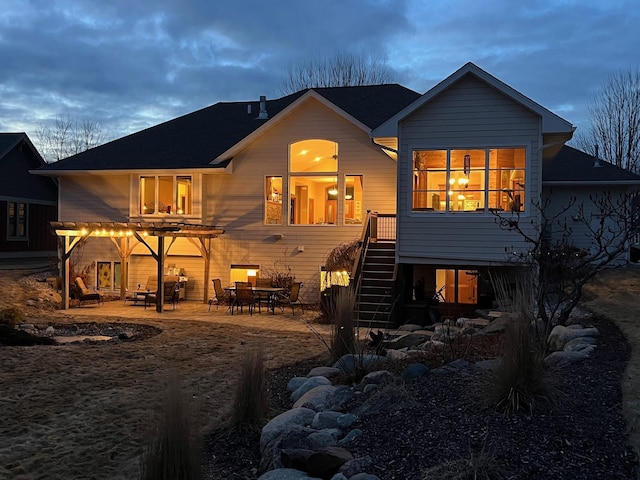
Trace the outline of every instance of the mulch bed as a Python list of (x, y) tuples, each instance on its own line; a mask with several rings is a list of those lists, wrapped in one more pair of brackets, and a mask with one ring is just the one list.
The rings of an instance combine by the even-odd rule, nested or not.
[[(375, 465), (373, 473), (383, 480), (418, 480), (436, 478), (474, 478), (455, 475), (471, 462), (485, 470), (478, 478), (533, 479), (614, 479), (636, 479), (637, 460), (626, 440), (625, 423), (621, 413), (620, 379), (630, 355), (630, 347), (616, 326), (607, 320), (594, 318), (589, 322), (600, 329), (597, 347), (588, 359), (548, 373), (549, 380), (557, 388), (553, 409), (507, 415), (486, 405), (483, 399), (484, 378), (482, 372), (433, 374), (388, 391), (377, 394), (376, 407), (361, 414), (355, 428), (360, 428), (365, 434), (346, 448), (356, 457), (370, 456)], [(259, 474), (259, 432), (238, 434), (214, 434), (206, 442), (204, 455), (207, 479), (255, 479)], [(319, 365), (320, 360), (316, 359), (269, 372), (269, 383), (272, 403), (278, 410), (291, 407), (285, 385), (292, 376), (305, 375), (311, 367)], [(479, 342), (467, 350), (476, 358), (484, 357)], [(365, 411), (362, 396), (349, 407), (350, 411)], [(489, 340), (487, 348), (495, 348), (495, 342)]]

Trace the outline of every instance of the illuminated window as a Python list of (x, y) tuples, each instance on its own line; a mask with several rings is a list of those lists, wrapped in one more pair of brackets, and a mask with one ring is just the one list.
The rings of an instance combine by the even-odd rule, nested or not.
[(363, 178), (361, 175), (351, 176), (347, 175), (345, 178), (344, 213), (344, 224), (362, 224), (363, 220), (362, 208), (363, 190)]
[(468, 270), (442, 269), (436, 270), (436, 291), (441, 291), (446, 302), (464, 304), (477, 304), (477, 287), (478, 279), (477, 272)]
[(245, 282), (250, 281), (255, 287), (256, 283), (256, 279), (260, 273), (260, 265), (255, 265), (250, 264), (248, 265), (231, 265), (230, 270), (230, 285), (235, 285), (235, 282)]
[(266, 177), (265, 184), (265, 224), (282, 224), (282, 215), (283, 207), (282, 196), (283, 192), (282, 187), (282, 176), (272, 176)]
[(192, 185), (193, 181), (191, 176), (144, 176), (140, 178), (140, 208), (139, 213), (143, 215), (161, 214), (164, 215), (190, 215), (192, 212)]
[(325, 140), (305, 140), (291, 144), (289, 155), (289, 196), (290, 202), (289, 223), (297, 225), (332, 225), (338, 223), (338, 204), (340, 200), (338, 180), (338, 144), (334, 142)]
[(488, 149), (415, 150), (413, 154), (412, 197), (412, 211), (480, 212), (495, 211), (523, 212), (525, 208), (525, 185), (526, 157), (525, 148), (498, 148)]
[(121, 276), (122, 270), (120, 262), (98, 261), (96, 264), (96, 284), (100, 290), (105, 290), (112, 291), (119, 290), (121, 285)]
[(27, 205), (24, 203), (8, 202), (7, 209), (8, 207), (7, 218), (8, 223), (7, 236), (10, 238), (27, 238)]

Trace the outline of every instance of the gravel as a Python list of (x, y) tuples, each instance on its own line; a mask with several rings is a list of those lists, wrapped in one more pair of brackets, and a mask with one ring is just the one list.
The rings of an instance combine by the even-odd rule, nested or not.
[[(375, 398), (367, 400), (362, 395), (349, 406), (349, 410), (361, 414), (353, 428), (363, 429), (364, 435), (346, 447), (355, 457), (370, 456), (374, 462), (374, 473), (382, 480), (393, 480), (475, 478), (454, 475), (474, 465), (479, 478), (530, 479), (636, 479), (637, 460), (627, 440), (621, 409), (621, 378), (630, 355), (630, 347), (615, 325), (603, 319), (591, 319), (601, 332), (597, 347), (589, 358), (559, 370), (546, 372), (555, 390), (553, 407), (540, 409), (531, 413), (504, 414), (486, 405), (483, 394), (485, 374), (480, 371), (437, 373), (377, 393)], [(259, 432), (239, 433), (213, 433), (205, 444), (206, 479), (256, 479), (259, 475)], [(305, 376), (309, 369), (322, 363), (318, 358), (270, 372), (268, 378), (274, 414), (291, 406), (285, 386), (292, 376)]]

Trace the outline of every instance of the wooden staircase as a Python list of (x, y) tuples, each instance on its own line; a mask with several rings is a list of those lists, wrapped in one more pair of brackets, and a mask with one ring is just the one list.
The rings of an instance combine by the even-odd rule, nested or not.
[(356, 316), (359, 326), (377, 329), (393, 328), (392, 312), (395, 300), (395, 242), (368, 242), (361, 271), (361, 278), (356, 300)]

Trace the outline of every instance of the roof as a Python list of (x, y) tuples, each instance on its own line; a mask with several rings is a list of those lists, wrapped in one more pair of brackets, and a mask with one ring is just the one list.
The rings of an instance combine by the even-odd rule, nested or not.
[(397, 136), (398, 123), (411, 114), (416, 110), (426, 104), (466, 76), (471, 75), (489, 85), (542, 118), (542, 134), (566, 132), (568, 135), (573, 133), (574, 127), (568, 122), (549, 110), (540, 105), (482, 69), (470, 62), (469, 62), (429, 90), (422, 96), (387, 120), (374, 130), (373, 137), (392, 137)]
[(29, 170), (41, 167), (46, 164), (42, 157), (30, 140), (26, 133), (19, 132), (15, 133), (0, 133), (0, 179), (0, 196), (5, 197), (26, 199), (49, 202), (57, 202), (57, 188), (52, 179), (38, 177), (30, 174)]
[[(258, 120), (259, 101), (222, 102), (121, 138), (43, 167), (37, 171), (56, 173), (64, 171), (167, 169), (221, 168), (227, 165), (223, 162), (212, 165), (212, 161), (262, 126), (273, 121), (276, 116), (311, 89), (307, 89), (281, 98), (267, 101), (266, 106), (269, 118), (265, 120)], [(418, 93), (397, 84), (368, 86), (321, 88), (312, 90), (372, 130), (399, 110), (419, 97)], [(248, 104), (252, 113), (248, 114)]]
[(608, 184), (640, 184), (640, 176), (601, 159), (597, 161), (596, 157), (569, 146), (563, 146), (559, 153), (552, 159), (543, 160), (543, 184), (563, 184), (574, 185), (582, 183), (589, 184), (597, 183)]

